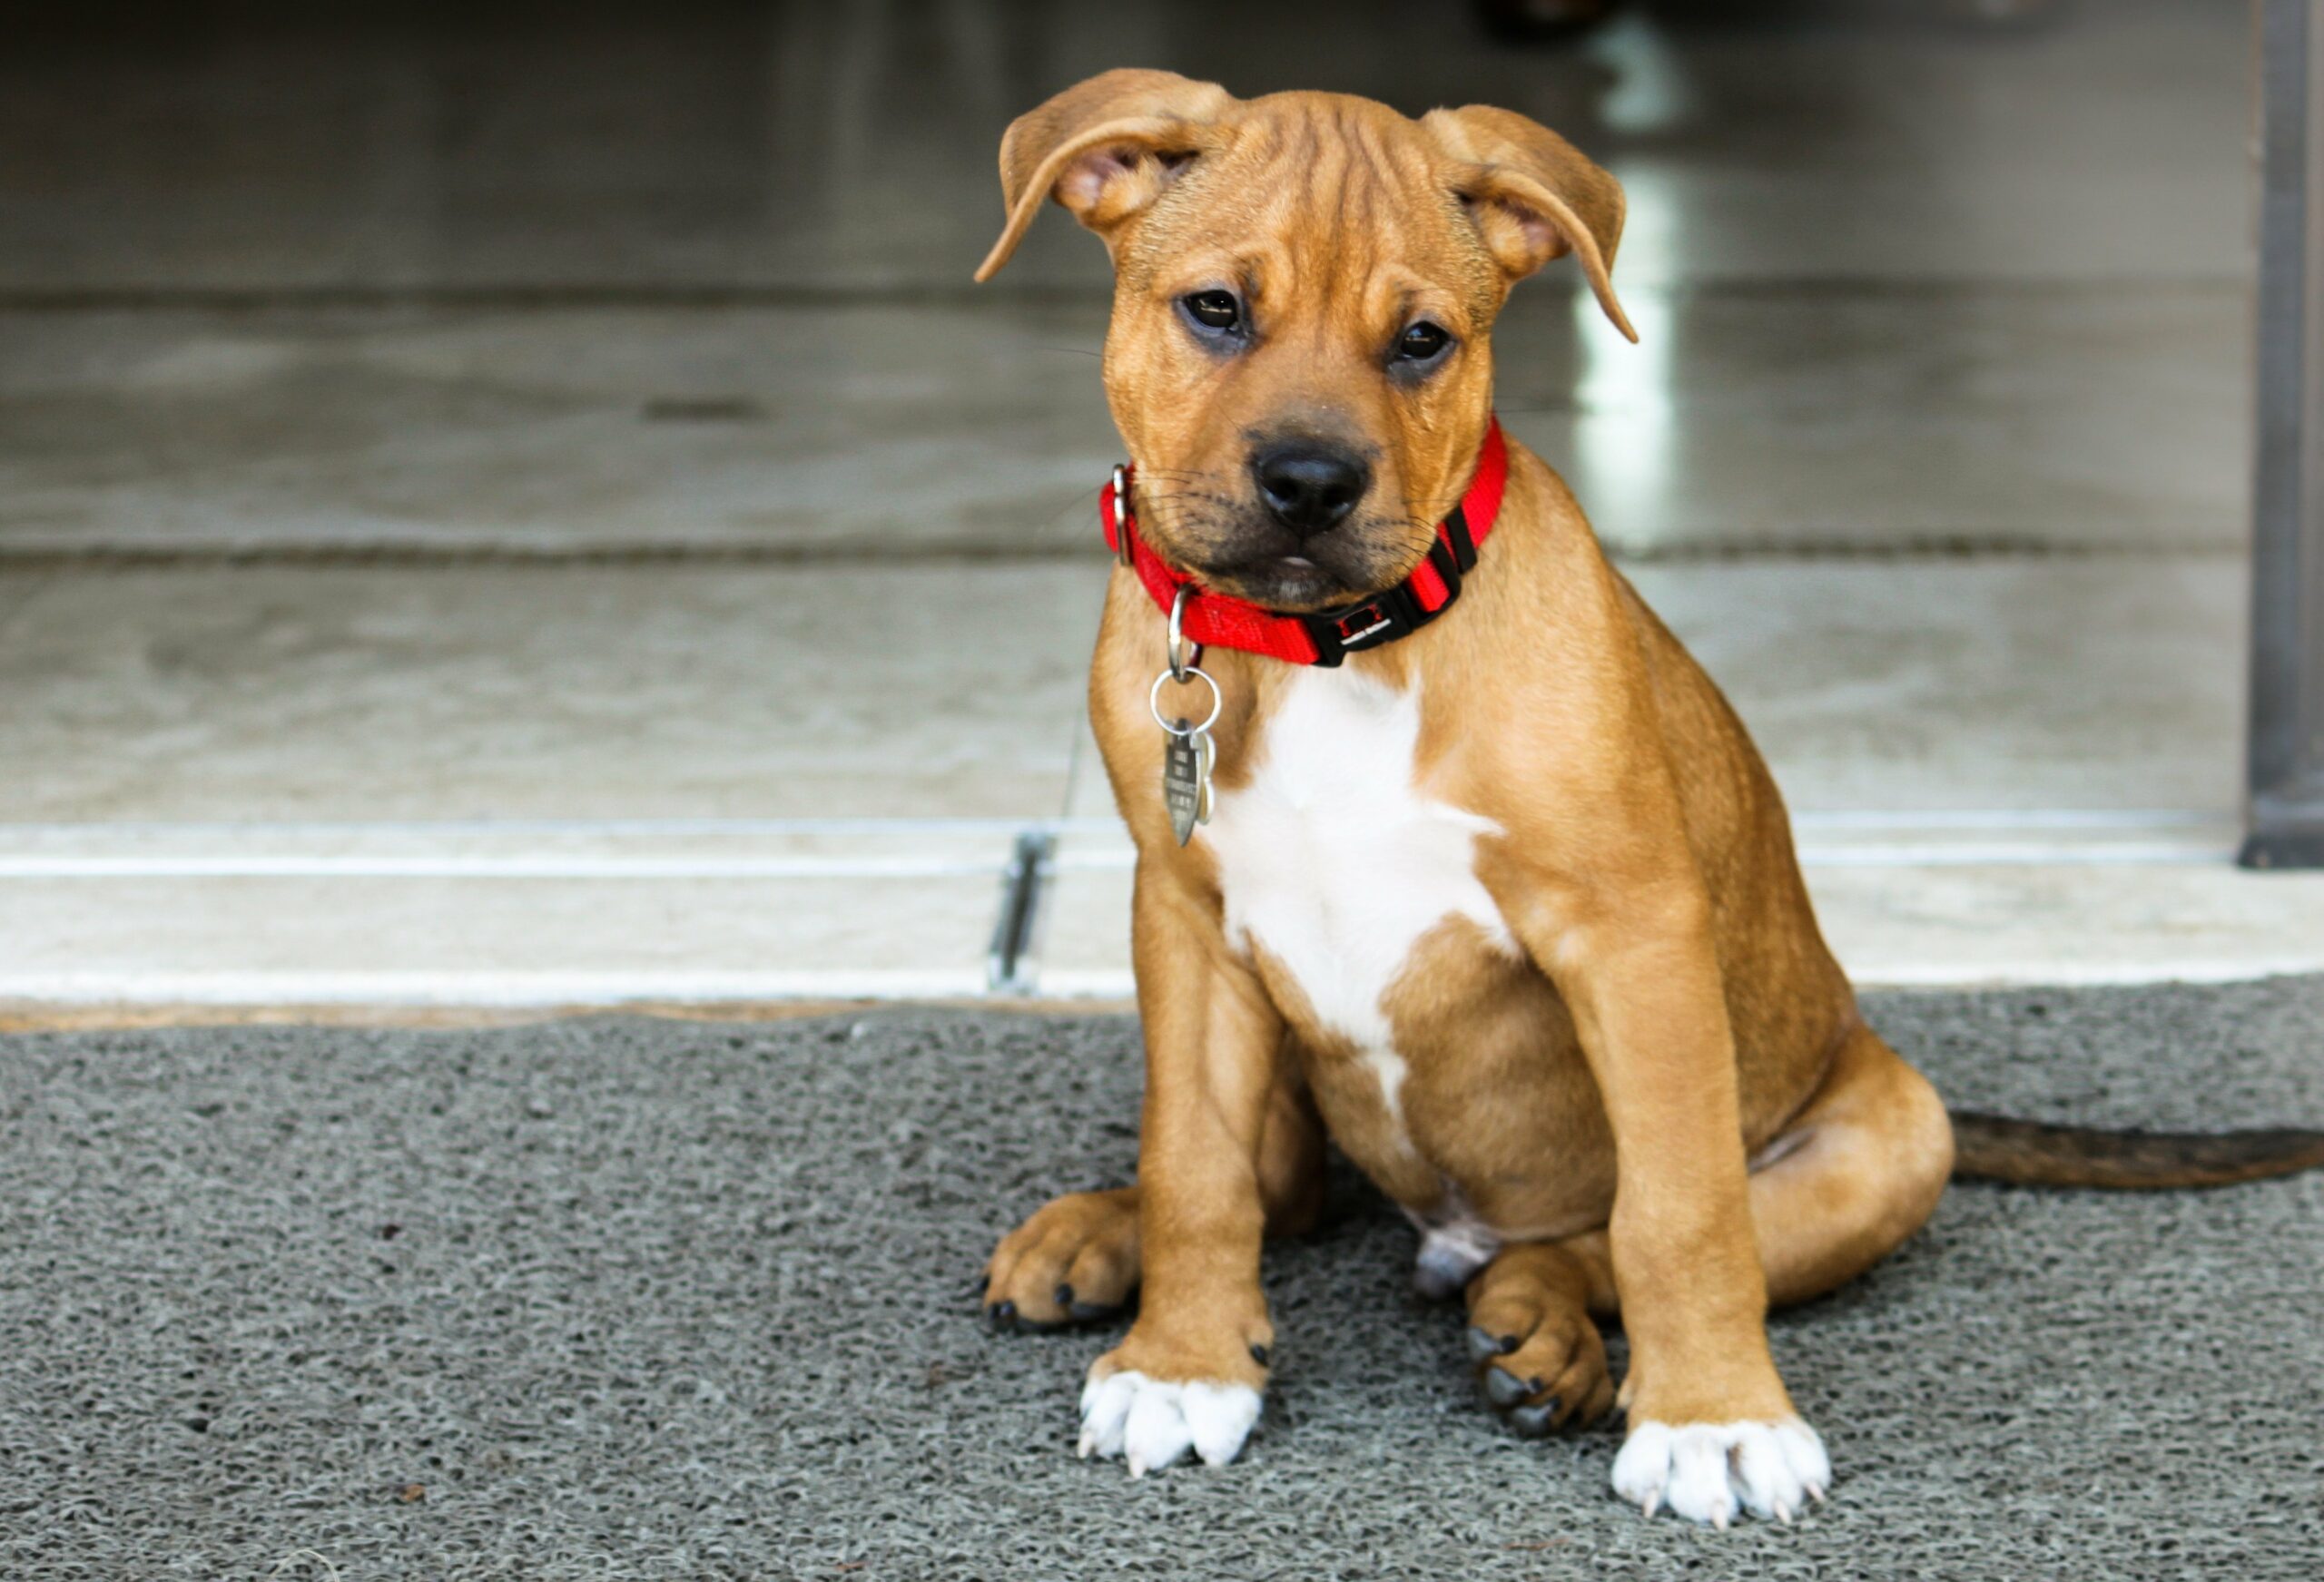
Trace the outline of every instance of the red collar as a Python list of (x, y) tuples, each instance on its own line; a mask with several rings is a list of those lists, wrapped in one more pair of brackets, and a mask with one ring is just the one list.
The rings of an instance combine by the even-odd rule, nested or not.
[[(1455, 511), (1440, 525), (1429, 555), (1407, 579), (1388, 590), (1340, 609), (1318, 614), (1279, 614), (1246, 601), (1196, 588), (1188, 597), (1182, 616), (1182, 631), (1194, 642), (1262, 654), (1291, 663), (1334, 667), (1347, 654), (1394, 641), (1437, 617), (1459, 597), (1462, 579), (1495, 524), (1504, 491), (1508, 452), (1497, 418), (1490, 422), (1473, 480)], [(1193, 581), (1172, 569), (1142, 538), (1126, 500), (1117, 518), (1117, 492), (1126, 487), (1131, 471), (1123, 467), (1101, 492), (1100, 515), (1108, 545), (1136, 574), (1159, 607), (1167, 612), (1181, 590)]]

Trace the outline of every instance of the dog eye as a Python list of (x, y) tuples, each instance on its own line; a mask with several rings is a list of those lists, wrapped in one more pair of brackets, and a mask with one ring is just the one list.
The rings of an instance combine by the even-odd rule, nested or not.
[(1239, 326), (1241, 319), (1239, 304), (1232, 292), (1216, 290), (1193, 293), (1181, 300), (1184, 309), (1196, 322), (1206, 328), (1218, 330), (1232, 330)]
[(1426, 361), (1437, 356), (1451, 341), (1450, 334), (1441, 327), (1428, 321), (1421, 321), (1410, 326), (1397, 341), (1396, 355), (1400, 360)]

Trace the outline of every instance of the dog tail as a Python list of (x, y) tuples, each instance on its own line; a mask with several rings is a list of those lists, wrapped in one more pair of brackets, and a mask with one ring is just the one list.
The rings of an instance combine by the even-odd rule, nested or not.
[(2024, 1184), (2138, 1190), (2217, 1186), (2265, 1179), (2324, 1165), (2324, 1131), (2277, 1128), (2214, 1133), (2163, 1133), (2045, 1125), (1981, 1113), (1952, 1112), (1955, 1144), (1955, 1175)]

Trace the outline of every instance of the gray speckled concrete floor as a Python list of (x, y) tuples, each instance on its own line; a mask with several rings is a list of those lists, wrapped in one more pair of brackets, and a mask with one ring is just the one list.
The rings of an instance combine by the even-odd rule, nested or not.
[[(1851, 1289), (1777, 1321), (1775, 1343), (1797, 1399), (1827, 1434), (1840, 1474), (1832, 1503), (1798, 1528), (1710, 1534), (1638, 1518), (1606, 1491), (1612, 1440), (1521, 1444), (1468, 1397), (1455, 1315), (1406, 1295), (1411, 1234), (1358, 1181), (1342, 1180), (1329, 1225), (1267, 1261), (1282, 1344), (1267, 1420), (1242, 1464), (1130, 1480), (1070, 1453), (1077, 1378), (1105, 1336), (1000, 1337), (974, 1318), (968, 1285), (994, 1234), (1050, 1192), (1118, 1180), (1132, 1163), (1137, 1035), (1128, 1021), (902, 1012), (743, 1027), (613, 1018), (459, 1033), (244, 1027), (0, 1039), (0, 1576), (43, 1578), (1348, 1577), (1781, 1577), (2312, 1578), (2324, 1562), (2324, 1177), (2144, 1198), (1963, 1187), (1910, 1248)], [(2324, 981), (2290, 979), (2230, 988), (1882, 997), (1875, 1018), (1962, 1103), (2117, 1124), (2201, 1125), (2324, 1117)]]

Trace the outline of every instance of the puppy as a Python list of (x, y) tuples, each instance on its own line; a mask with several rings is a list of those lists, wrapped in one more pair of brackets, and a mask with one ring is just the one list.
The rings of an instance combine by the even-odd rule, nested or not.
[[(1037, 1326), (1108, 1316), (1141, 1292), (1129, 1334), (1092, 1366), (1082, 1399), (1081, 1453), (1126, 1459), (1133, 1476), (1183, 1457), (1231, 1461), (1258, 1419), (1274, 1332), (1258, 1277), (1261, 1238), (1314, 1220), (1326, 1134), (1419, 1228), (1422, 1288), (1464, 1299), (1480, 1383), (1518, 1433), (1541, 1436), (1628, 1410), (1612, 1485), (1626, 1500), (1723, 1528), (1740, 1512), (1787, 1520), (1829, 1483), (1826, 1448), (1789, 1397), (1768, 1350), (1765, 1312), (1827, 1292), (1883, 1257), (1925, 1221), (1956, 1167), (2015, 1179), (2124, 1185), (2241, 1179), (2324, 1161), (2324, 1135), (2141, 1140), (1959, 1116), (1866, 1023), (1815, 922), (1776, 785), (1722, 694), (1604, 557), (1561, 477), (1493, 422), (1492, 327), (1514, 282), (1571, 255), (1610, 321), (1631, 333), (1610, 278), (1624, 213), (1617, 182), (1551, 131), (1492, 107), (1435, 110), (1415, 121), (1365, 99), (1308, 92), (1246, 100), (1168, 73), (1120, 70), (1076, 85), (1011, 124), (1000, 150), (1007, 225), (977, 278), (993, 275), (1050, 198), (1105, 241), (1117, 274), (1104, 387), (1133, 464), (1106, 493), (1106, 529), (1118, 555), (1089, 683), (1089, 713), (1137, 854), (1132, 940), (1147, 1063), (1137, 1184), (1055, 1200), (1001, 1242), (989, 1266), (985, 1302), (1001, 1322)], [(1617, 1390), (1597, 1326), (1620, 1313), (1632, 1361)]]

